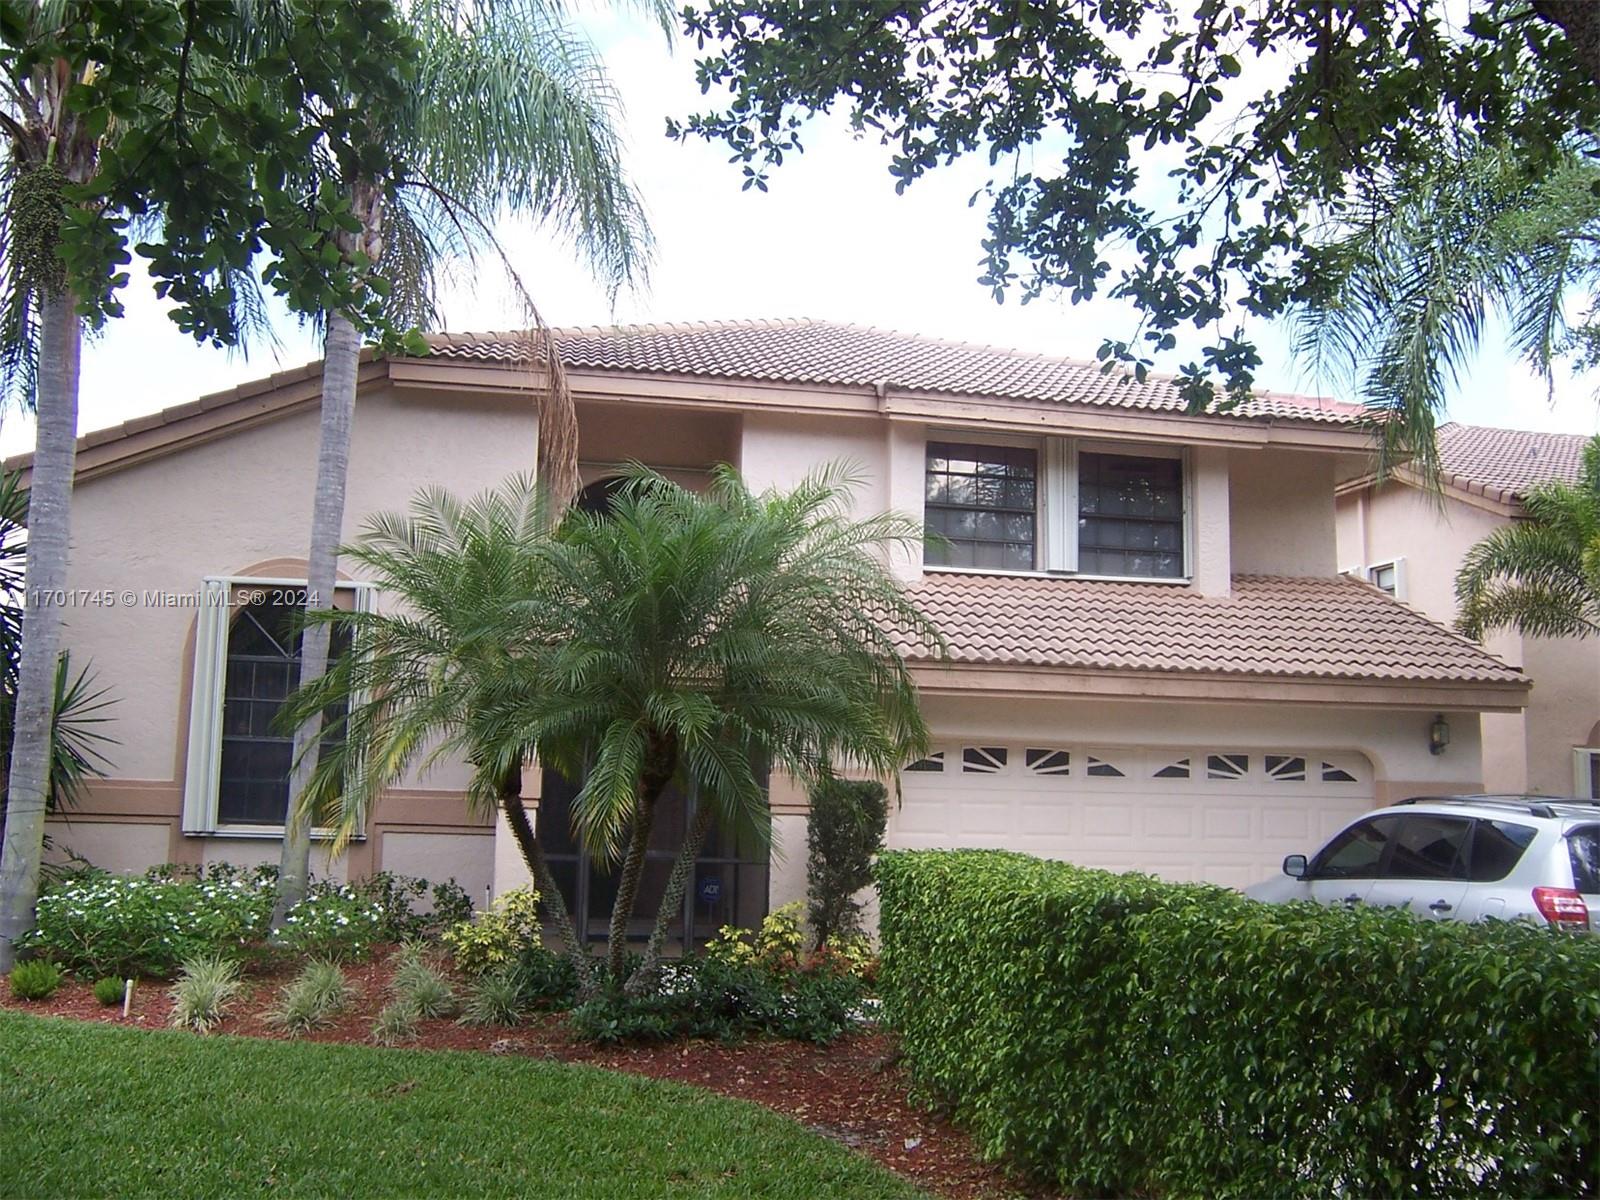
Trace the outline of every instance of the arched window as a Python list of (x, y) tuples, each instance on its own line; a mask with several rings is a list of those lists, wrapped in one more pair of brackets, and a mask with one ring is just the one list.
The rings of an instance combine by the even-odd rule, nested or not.
[[(302, 633), (298, 621), (303, 607), (292, 602), (294, 592), (279, 588), (265, 599), (246, 604), (235, 616), (228, 634), (222, 717), (217, 817), (219, 824), (282, 825), (288, 809), (293, 734), (275, 725), (278, 712), (297, 685), (300, 671)], [(330, 644), (330, 659), (338, 657), (348, 645), (348, 631), (336, 625)], [(331, 712), (325, 720), (336, 719), (342, 714)]]

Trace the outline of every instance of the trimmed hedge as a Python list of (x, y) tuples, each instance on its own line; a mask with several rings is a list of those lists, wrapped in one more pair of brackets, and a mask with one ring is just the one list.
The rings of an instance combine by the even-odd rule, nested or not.
[(923, 1097), (949, 1104), (989, 1157), (1002, 1157), (1072, 1194), (1343, 1195), (1589, 1194), (1600, 1165), (1600, 938), (1559, 934), (1522, 924), (1427, 923), (1398, 911), (1262, 905), (1220, 888), (1100, 872), (994, 850), (886, 853), (878, 865), (883, 1007)]

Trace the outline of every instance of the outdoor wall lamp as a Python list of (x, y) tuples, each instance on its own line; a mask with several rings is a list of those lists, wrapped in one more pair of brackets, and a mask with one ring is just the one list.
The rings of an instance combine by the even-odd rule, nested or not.
[(1450, 743), (1451, 735), (1450, 727), (1443, 715), (1439, 713), (1430, 725), (1428, 732), (1430, 754), (1439, 756)]

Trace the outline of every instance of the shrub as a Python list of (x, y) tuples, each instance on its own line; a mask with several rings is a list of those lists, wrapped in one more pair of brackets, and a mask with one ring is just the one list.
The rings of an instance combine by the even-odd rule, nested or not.
[[(465, 890), (454, 879), (431, 886), (426, 879), (379, 870), (350, 885), (356, 898), (377, 907), (377, 941), (400, 942), (434, 935), (471, 915), (471, 901)], [(424, 912), (417, 907), (426, 900), (430, 907)]]
[(734, 926), (723, 926), (707, 944), (705, 952), (708, 959), (729, 964), (758, 966), (771, 971), (784, 972), (795, 970), (799, 965), (804, 943), (804, 932), (801, 924), (803, 904), (793, 901), (774, 910), (765, 917), (759, 930), (754, 932)]
[(173, 1008), (170, 1021), (176, 1026), (205, 1033), (221, 1022), (228, 1006), (242, 989), (239, 962), (216, 956), (207, 956), (182, 963), (178, 981), (172, 988)]
[(465, 1025), (479, 1026), (516, 1024), (522, 1013), (524, 986), (521, 969), (514, 966), (485, 973), (471, 982), (459, 1022)]
[(263, 937), (269, 923), (273, 896), (270, 878), (244, 879), (235, 874), (201, 879), (125, 876), (97, 872), (76, 878), (39, 896), (37, 927), (24, 941), (32, 951), (49, 957), (67, 969), (100, 975), (171, 977), (183, 961), (217, 953), (237, 954)]
[(15, 998), (25, 1001), (46, 1000), (56, 992), (62, 980), (62, 972), (55, 964), (46, 960), (36, 959), (18, 964), (12, 970), (9, 977), (10, 991)]
[(418, 1013), (404, 1001), (396, 1000), (386, 1005), (376, 1017), (371, 1033), (372, 1040), (382, 1045), (391, 1046), (416, 1039), (418, 1032)]
[(424, 948), (419, 943), (407, 943), (397, 955), (397, 967), (390, 983), (390, 990), (396, 1002), (407, 1008), (418, 1018), (432, 1019), (451, 1015), (456, 1011), (457, 1001), (449, 982), (427, 961)]
[(854, 976), (827, 972), (779, 974), (756, 962), (735, 962), (710, 957), (671, 964), (665, 972), (661, 991), (641, 998), (608, 993), (573, 1010), (573, 1027), (580, 1036), (596, 1043), (647, 1042), (699, 1037), (731, 1041), (748, 1035), (768, 1035), (827, 1044), (851, 1027), (858, 1014), (864, 991)]
[(811, 789), (807, 839), (808, 916), (818, 948), (832, 940), (862, 934), (861, 903), (854, 896), (872, 883), (874, 858), (883, 848), (888, 812), (886, 790), (880, 782), (836, 779), (825, 780)]
[(1600, 1136), (1600, 939), (1564, 936), (1522, 924), (1428, 923), (1398, 911), (1261, 905), (1221, 889), (1085, 870), (1002, 852), (889, 853), (879, 862), (883, 1002), (921, 1093), (950, 1104), (990, 1157), (1004, 1156), (1070, 1194), (1325, 1195), (1576, 1194), (1594, 1185)]
[(525, 1009), (569, 1009), (576, 1001), (579, 985), (576, 967), (570, 958), (563, 954), (557, 954), (541, 946), (533, 946), (525, 950), (519, 958), (515, 974), (520, 983), (519, 1006)]
[(382, 903), (365, 896), (355, 887), (323, 884), (312, 888), (305, 899), (291, 909), (277, 938), (278, 945), (288, 953), (332, 960), (362, 957), (375, 944), (385, 939), (386, 912)]
[(303, 1034), (330, 1024), (335, 1016), (348, 1005), (352, 992), (339, 965), (330, 961), (314, 961), (306, 964), (297, 977), (282, 989), (277, 1005), (269, 1015), (269, 1022), (292, 1034)]
[(472, 919), (460, 921), (445, 930), (442, 939), (453, 953), (457, 967), (465, 973), (474, 975), (513, 964), (525, 950), (541, 944), (542, 928), (539, 917), (539, 894), (536, 888), (528, 886), (505, 892), (495, 900), (492, 908), (477, 914)]
[(126, 984), (123, 979), (112, 977), (105, 977), (96, 981), (93, 987), (93, 993), (96, 1000), (103, 1006), (108, 1007), (119, 1004), (124, 1000)]

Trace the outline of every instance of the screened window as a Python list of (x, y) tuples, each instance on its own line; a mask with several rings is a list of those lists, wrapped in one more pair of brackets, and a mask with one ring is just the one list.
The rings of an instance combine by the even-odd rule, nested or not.
[(928, 564), (1011, 570), (1035, 569), (1038, 455), (1033, 448), (930, 442), (927, 447), (925, 520), (930, 533), (938, 535), (927, 544)]
[(1086, 452), (1079, 454), (1078, 571), (1082, 574), (1174, 578), (1183, 577), (1183, 494), (1181, 461), (1174, 458), (1137, 457)]
[[(223, 699), (217, 818), (221, 824), (282, 825), (287, 814), (293, 737), (276, 726), (275, 718), (298, 682), (301, 660), (300, 606), (291, 602), (295, 593), (288, 589), (276, 589), (271, 599), (248, 604), (239, 611), (228, 630)], [(329, 658), (336, 658), (348, 646), (348, 633), (341, 627), (334, 627)], [(324, 722), (337, 721), (341, 713), (329, 713)], [(331, 727), (324, 744), (338, 733)]]

